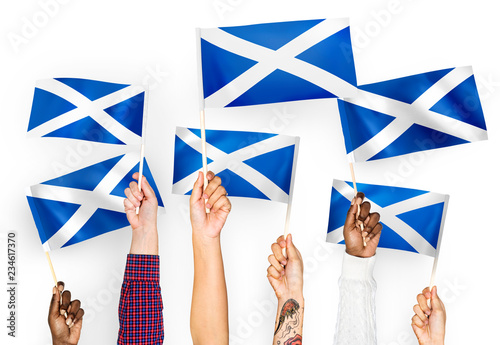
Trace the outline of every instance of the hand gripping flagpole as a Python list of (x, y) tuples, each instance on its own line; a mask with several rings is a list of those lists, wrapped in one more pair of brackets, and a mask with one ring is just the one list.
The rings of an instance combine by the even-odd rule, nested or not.
[[(204, 181), (204, 191), (208, 185), (207, 172), (208, 174), (207, 161), (206, 136), (205, 125), (205, 117), (204, 96), (202, 78), (202, 69), (201, 46), (201, 32), (200, 28), (196, 28), (196, 33), (197, 60), (198, 68), (198, 75), (199, 97), (200, 121), (200, 127), (202, 146), (202, 158)], [(206, 209), (206, 213), (210, 213), (210, 209)], [(204, 201), (207, 203), (208, 199)]]
[[(147, 85), (143, 88), (145, 88), (143, 115), (143, 123), (141, 141), (141, 148), (139, 166), (139, 173), (138, 184), (139, 192), (143, 191), (142, 190), (143, 169), (145, 152), (145, 145), (146, 127), (148, 107), (148, 103), (149, 89)], [(139, 214), (140, 206), (136, 208), (136, 214), (138, 215)]]

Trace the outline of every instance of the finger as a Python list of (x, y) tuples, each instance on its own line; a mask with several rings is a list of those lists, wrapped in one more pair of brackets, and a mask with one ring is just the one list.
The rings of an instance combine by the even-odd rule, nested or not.
[(363, 202), (360, 206), (360, 213), (358, 217), (359, 220), (363, 221), (367, 218), (370, 213), (371, 204), (368, 202)]
[(207, 180), (210, 181), (215, 177), (215, 175), (212, 171), (208, 171), (207, 174)]
[(136, 206), (128, 199), (124, 199), (124, 204), (125, 212), (127, 213), (129, 211), (134, 211), (135, 213), (135, 208)]
[(267, 271), (269, 276), (273, 277), (275, 279), (280, 279), (282, 278), (282, 274), (281, 273), (277, 271), (275, 267), (271, 265), (272, 266), (269, 266)]
[(130, 224), (134, 219), (135, 217), (139, 217), (138, 216), (136, 213), (136, 206), (135, 206), (131, 203), (129, 199), (124, 199), (124, 204), (126, 216)]
[(370, 233), (375, 227), (379, 222), (380, 218), (380, 214), (376, 212), (374, 213), (370, 213), (368, 217), (364, 220), (368, 222), (366, 222), (365, 227), (366, 231)]
[(193, 188), (190, 199), (190, 203), (192, 204), (196, 202), (201, 199), (203, 192), (204, 179), (203, 174), (200, 170), (198, 173), (198, 177), (193, 186)]
[(413, 310), (415, 313), (415, 315), (419, 317), (423, 323), (428, 323), (428, 319), (427, 317), (421, 309), (419, 305), (420, 304), (416, 304), (415, 306), (414, 304)]
[(219, 198), (213, 206), (212, 205), (211, 211), (215, 213), (220, 209), (226, 212), (230, 212), (232, 206), (229, 200), (226, 196), (223, 196)]
[(60, 315), (59, 311), (60, 303), (60, 293), (58, 289), (54, 286), (53, 289), (52, 293), (53, 293), (50, 304), (49, 309), (49, 318), (56, 318)]
[(215, 191), (221, 184), (221, 178), (217, 176), (216, 176), (211, 180), (210, 180), (205, 190), (204, 191), (203, 197), (206, 199), (209, 199)]
[(424, 295), (426, 299), (430, 299), (431, 297), (431, 291), (429, 287), (427, 287), (422, 290), (422, 294)]
[(277, 243), (273, 243), (271, 247), (273, 253), (275, 257), (282, 265), (286, 265), (287, 261), (288, 260), (284, 257), (282, 247)]
[(65, 283), (61, 281), (58, 281), (57, 286), (59, 292), (62, 293), (64, 291)]
[(427, 299), (423, 294), (419, 294), (417, 297), (417, 301), (420, 307), (425, 314), (425, 315), (429, 316), (431, 313), (431, 311), (427, 303)]
[(418, 328), (422, 328), (426, 325), (425, 324), (418, 316), (419, 315), (414, 315), (412, 318), (412, 325), (414, 325), (418, 327)]
[(285, 248), (286, 246), (286, 241), (284, 237), (284, 235), (282, 235), (276, 240), (276, 244), (277, 243), (279, 244), (281, 248)]
[(269, 263), (270, 263), (281, 275), (283, 271), (284, 273), (284, 269), (282, 265), (276, 258), (272, 253), (268, 258)]
[(84, 309), (79, 309), (73, 321), (69, 326), (69, 328), (71, 328), (76, 325), (81, 327), (82, 321), (82, 319), (84, 315)]
[[(383, 226), (379, 223), (377, 223), (374, 228), (370, 230), (369, 234), (367, 236), (367, 240), (376, 239), (380, 237)], [(367, 230), (368, 232), (368, 227)]]
[(73, 300), (75, 301), (71, 301), (67, 311), (68, 315), (66, 320), (66, 324), (69, 326), (73, 323), (76, 317), (76, 315), (80, 309), (80, 304), (81, 304), (79, 300)]
[[(148, 199), (154, 199), (157, 197), (156, 196), (153, 189), (149, 183), (147, 179), (144, 175), (142, 175), (141, 186), (142, 191), (144, 196)], [(137, 173), (134, 173), (133, 178), (137, 180), (139, 179), (139, 173), (135, 172)]]
[(431, 299), (430, 297), (431, 302), (431, 306), (433, 311), (435, 310), (440, 311), (444, 311), (444, 305), (441, 300), (437, 294), (437, 288), (438, 287), (434, 286), (431, 291)]
[(300, 259), (300, 254), (298, 250), (293, 243), (292, 238), (292, 234), (288, 234), (286, 243), (287, 245), (287, 257), (291, 260), (295, 260)]
[(361, 205), (365, 197), (364, 193), (360, 192), (359, 191), (356, 195), (355, 203), (359, 205)]
[(227, 193), (224, 187), (219, 185), (215, 191), (212, 194), (208, 200), (205, 207), (210, 208), (222, 197), (225, 197)]
[(130, 181), (129, 187), (132, 193), (137, 200), (142, 201), (144, 197), (144, 194), (141, 192), (143, 191), (139, 191), (139, 187), (137, 183), (138, 182), (133, 181), (131, 183)]
[(133, 193), (130, 188), (126, 188), (128, 189), (125, 189), (125, 194), (127, 198), (130, 202), (132, 204), (136, 207), (139, 207), (141, 204), (141, 200), (137, 199)]
[(60, 308), (60, 314), (63, 315), (65, 314), (70, 304), (71, 298), (71, 292), (67, 290), (65, 290), (62, 295), (62, 302)]

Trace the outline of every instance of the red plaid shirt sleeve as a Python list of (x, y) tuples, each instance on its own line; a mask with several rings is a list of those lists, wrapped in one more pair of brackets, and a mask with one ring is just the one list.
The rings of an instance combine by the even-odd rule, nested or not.
[(161, 295), (159, 271), (159, 256), (149, 255), (140, 255), (128, 254), (127, 260), (121, 292), (119, 307), (119, 322), (120, 326), (118, 338), (118, 344), (134, 344), (155, 345), (163, 343), (164, 335), (163, 315), (162, 312), (163, 307)]

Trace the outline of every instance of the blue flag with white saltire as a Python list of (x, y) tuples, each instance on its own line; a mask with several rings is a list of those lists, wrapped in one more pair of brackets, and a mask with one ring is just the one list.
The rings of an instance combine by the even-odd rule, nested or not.
[[(371, 203), (371, 212), (378, 212), (380, 216), (380, 222), (383, 227), (378, 247), (409, 251), (435, 257), (439, 244), (444, 225), (449, 196), (426, 191), (397, 187), (357, 183), (357, 188), (365, 194), (365, 200)], [(327, 235), (327, 241), (332, 243), (345, 244), (343, 236), (343, 228), (348, 210), (354, 197), (354, 191), (352, 183), (338, 180), (334, 180), (332, 189), (330, 211)]]
[(145, 98), (145, 87), (137, 85), (119, 84), (86, 79), (70, 78), (55, 78), (51, 79), (38, 80), (36, 84), (28, 128), (28, 135), (32, 137), (51, 137), (84, 140), (108, 144), (127, 145), (140, 145), (142, 140)]
[(348, 19), (321, 19), (271, 23), (242, 26), (198, 29), (198, 33), (200, 81), (205, 108), (221, 108), (325, 98), (347, 97), (355, 95), (357, 86)]
[(360, 86), (358, 94), (354, 97), (338, 101), (347, 155), (351, 162), (360, 162), (387, 158), (432, 149), (462, 144), (487, 139), (486, 125), (474, 76), (471, 67), (458, 67), (414, 75), (396, 79)]
[[(124, 191), (132, 180), (133, 173), (139, 171), (140, 152), (130, 152), (98, 163), (59, 177), (30, 187), (27, 192), (28, 201), (43, 247), (47, 251), (69, 246), (108, 232), (129, 226), (124, 210)], [(144, 161), (143, 174), (155, 192), (159, 205), (163, 210), (163, 203), (152, 175), (146, 161)]]
[[(222, 184), (226, 189), (229, 196), (256, 198), (288, 203), (293, 186), (295, 166), (297, 160), (299, 141), (298, 137), (266, 133), (217, 130), (206, 130), (207, 156), (208, 170), (212, 171), (222, 179)], [(201, 137), (200, 130), (177, 127), (175, 139), (175, 148), (173, 182), (172, 192), (176, 194), (187, 195), (191, 193), (192, 187), (198, 176), (198, 171), (202, 170)]]

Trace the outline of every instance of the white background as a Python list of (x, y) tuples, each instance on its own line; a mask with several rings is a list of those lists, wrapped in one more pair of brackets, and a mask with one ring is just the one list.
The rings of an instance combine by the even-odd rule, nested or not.
[[(166, 214), (159, 218), (161, 269), (166, 344), (191, 344), (189, 321), (193, 268), (187, 197), (171, 195), (174, 132), (176, 126), (198, 127), (198, 114), (195, 27), (213, 27), (277, 21), (331, 17), (350, 17), (358, 81), (362, 84), (450, 67), (473, 65), (491, 140), (434, 151), (356, 165), (357, 181), (422, 189), (451, 195), (436, 283), (447, 308), (447, 344), (494, 344), (499, 322), (497, 251), (498, 247), (496, 197), (498, 189), (499, 110), (499, 20), (491, 0), (461, 1), (358, 0), (354, 1), (297, 0), (95, 1), (59, 0), (56, 7), (42, 6), (50, 0), (0, 1), (0, 93), (1, 116), (0, 137), (2, 196), (0, 200), (1, 217), (0, 282), (0, 343), (4, 344), (50, 344), (50, 334), (47, 324), (47, 312), (53, 282), (24, 193), (24, 187), (58, 176), (58, 168), (74, 161), (95, 162), (114, 155), (74, 141), (25, 139), (35, 80), (54, 77), (78, 77), (125, 83), (150, 83), (150, 97), (146, 155), (166, 205)], [(207, 128), (276, 132), (301, 137), (291, 228), (296, 244), (303, 254), (306, 266), (304, 344), (332, 344), (337, 316), (338, 285), (343, 247), (324, 243), (332, 178), (350, 179), (335, 100), (321, 100), (207, 112)], [(233, 210), (223, 232), (223, 247), (229, 296), (231, 344), (259, 345), (272, 343), (276, 300), (266, 278), (267, 260), (271, 243), (283, 232), (285, 205), (263, 201), (232, 198)], [(86, 312), (80, 344), (114, 344), (117, 338), (119, 289), (130, 241), (130, 228), (125, 228), (51, 254), (58, 278), (65, 281), (75, 297), (81, 299)], [(410, 325), (415, 296), (429, 282), (432, 260), (425, 256), (382, 249), (377, 251), (377, 324), (379, 345), (416, 344)], [(6, 232), (17, 231), (18, 260), (17, 339), (7, 338)], [(12, 44), (13, 36), (22, 41)]]

